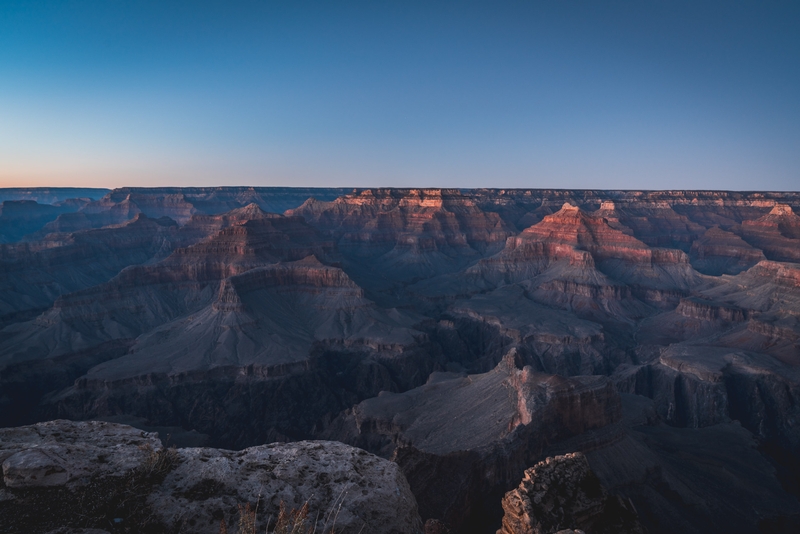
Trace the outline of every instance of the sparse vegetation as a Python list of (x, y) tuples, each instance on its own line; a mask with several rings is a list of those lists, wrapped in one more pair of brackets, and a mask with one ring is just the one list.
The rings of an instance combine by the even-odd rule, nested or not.
[(256, 534), (256, 528), (257, 520), (256, 522), (257, 505), (255, 509), (251, 508), (250, 502), (243, 506), (239, 503), (238, 507), (239, 518), (238, 525), (238, 534)]
[(274, 534), (309, 534), (313, 533), (311, 525), (308, 524), (308, 502), (305, 502), (300, 509), (295, 509), (287, 510), (283, 500), (280, 504), (280, 508), (278, 517), (274, 531)]
[(148, 445), (142, 448), (149, 453), (143, 462), (132, 474), (134, 478), (140, 481), (157, 482), (161, 482), (168, 473), (177, 466), (178, 460), (178, 455), (176, 449), (172, 448), (162, 448), (155, 450)]
[[(335, 523), (342, 505), (342, 494), (334, 502), (324, 516), (324, 523), (320, 525), (318, 519), (312, 522), (309, 513), (309, 502), (307, 501), (298, 509), (288, 507), (284, 501), (280, 502), (279, 513), (273, 528), (271, 530), (271, 517), (267, 522), (264, 532), (266, 534), (318, 534), (335, 534)], [(235, 533), (230, 533), (224, 520), (220, 521), (219, 534), (257, 534), (258, 530), (256, 517), (258, 505), (254, 508), (248, 503), (244, 505), (238, 505), (238, 527)], [(332, 523), (329, 530), (327, 524)]]

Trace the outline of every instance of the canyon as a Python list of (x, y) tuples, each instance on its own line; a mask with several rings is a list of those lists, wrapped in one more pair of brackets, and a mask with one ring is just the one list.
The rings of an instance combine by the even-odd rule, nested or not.
[[(433, 524), (457, 534), (547, 532), (570, 528), (593, 532), (797, 532), (800, 519), (800, 192), (542, 190), (538, 189), (339, 189), (199, 187), (163, 188), (0, 190), (0, 458), (24, 428), (26, 448), (74, 448), (100, 430), (156, 448), (175, 446), (182, 465), (217, 464), (189, 512), (206, 526), (232, 520), (231, 508), (254, 500), (252, 469), (272, 458), (314, 456), (314, 468), (330, 477), (337, 458), (381, 487), (362, 496), (386, 515), (390, 505), (377, 503), (392, 484), (402, 489), (396, 517), (358, 523), (358, 514), (341, 516), (357, 532), (390, 532), (375, 525), (395, 521), (395, 532), (433, 531)], [(158, 522), (164, 528), (194, 489), (168, 477), (169, 489), (153, 489), (170, 508)], [(0, 516), (23, 506), (4, 464)], [(74, 483), (65, 459), (54, 472), (60, 489)], [(538, 511), (543, 498), (559, 502), (559, 517)], [(226, 464), (249, 489), (235, 494), (235, 480), (224, 480)], [(270, 508), (278, 506), (282, 489), (272, 483)], [(331, 485), (314, 510), (330, 506)], [(312, 493), (284, 496), (297, 506)]]

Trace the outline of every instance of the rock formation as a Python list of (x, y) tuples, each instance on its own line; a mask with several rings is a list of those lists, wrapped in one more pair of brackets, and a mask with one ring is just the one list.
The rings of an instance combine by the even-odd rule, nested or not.
[(551, 534), (576, 530), (597, 533), (633, 534), (642, 532), (634, 513), (623, 500), (607, 495), (596, 475), (592, 472), (584, 455), (580, 453), (572, 453), (562, 456), (550, 457), (526, 470), (519, 487), (507, 493), (502, 501), (504, 513), (501, 529), (496, 534)]
[(692, 266), (699, 271), (705, 274), (715, 275), (728, 274), (737, 274), (748, 269), (766, 258), (761, 250), (751, 246), (733, 232), (725, 231), (714, 225), (692, 244), (690, 254)]
[(418, 534), (423, 530), (416, 503), (397, 465), (341, 443), (316, 441), (264, 445), (237, 452), (205, 448), (164, 449), (156, 435), (112, 423), (53, 421), (26, 427), (0, 429), (0, 460), (3, 477), (0, 487), (0, 522), (5, 533), (44, 532), (56, 527), (106, 529), (112, 532), (163, 532), (186, 531), (218, 534), (223, 523), (233, 533), (243, 517), (261, 530), (276, 526), (282, 506), (301, 511), (308, 528), (327, 533), (384, 532), (388, 534)]
[(766, 215), (754, 220), (747, 220), (742, 222), (742, 233), (745, 239), (755, 246), (761, 248), (768, 259), (778, 261), (800, 262), (800, 217), (793, 212), (791, 206), (784, 204), (778, 204)]
[(151, 219), (144, 216), (137, 216), (132, 220), (116, 227), (68, 234), (50, 234), (39, 241), (14, 244), (0, 245), (0, 325), (29, 318), (32, 312), (38, 313), (51, 306), (59, 296), (106, 282), (127, 266), (143, 263), (169, 250), (178, 233), (177, 225), (170, 219)]
[(33, 188), (0, 188), (0, 202), (11, 200), (15, 201), (22, 200), (34, 201), (40, 204), (57, 204), (75, 199), (83, 199), (96, 200), (111, 192), (107, 189), (99, 188), (83, 188), (65, 187), (61, 188), (57, 187), (52, 188), (48, 187), (37, 187)]
[[(800, 495), (800, 256), (800, 193), (774, 192), (390, 189), (174, 188), (121, 188), (112, 191), (0, 190), (0, 370), (0, 427), (60, 418), (126, 422), (171, 436), (171, 443), (240, 449), (275, 442), (334, 438), (394, 460), (407, 478), (430, 530), (486, 534), (500, 528), (502, 496), (519, 485), (525, 470), (546, 457), (582, 451), (613, 501), (618, 495), (632, 502), (649, 532), (793, 531), (800, 516), (796, 495)], [(243, 456), (224, 452), (213, 461), (234, 467)], [(230, 499), (224, 520), (239, 513)]]
[[(586, 453), (589, 464), (609, 494), (621, 497), (633, 506), (646, 532), (664, 534), (675, 532), (697, 533), (716, 532), (795, 532), (800, 526), (800, 504), (791, 491), (793, 480), (791, 464), (782, 463), (774, 456), (765, 455), (753, 434), (736, 422), (720, 422), (699, 428), (690, 428), (667, 425), (657, 416), (652, 399), (637, 395), (622, 394), (624, 438)], [(568, 447), (555, 452), (567, 451)]]
[(349, 261), (356, 279), (370, 287), (383, 287), (396, 281), (409, 281), (455, 270), (477, 260), (488, 251), (497, 250), (512, 230), (497, 214), (484, 211), (477, 206), (474, 201), (456, 190), (394, 190), (380, 189), (362, 191), (327, 202), (311, 199), (298, 208), (286, 213), (301, 216), (313, 226), (336, 241), (339, 249)]
[[(529, 367), (516, 369), (513, 351), (492, 372), (466, 377), (433, 375), (427, 385), (399, 394), (385, 393), (361, 403), (331, 427), (330, 437), (353, 444), (395, 460), (401, 467), (419, 500), (423, 518), (443, 520), (458, 530), (480, 532), (492, 518), (499, 516), (499, 499), (525, 468), (539, 458), (547, 444), (582, 435), (589, 443), (592, 432), (612, 430), (608, 435), (597, 434), (597, 441), (615, 439), (612, 426), (620, 417), (619, 398), (609, 382), (600, 376), (567, 378), (536, 373)], [(495, 496), (497, 500), (487, 502), (487, 495)]]

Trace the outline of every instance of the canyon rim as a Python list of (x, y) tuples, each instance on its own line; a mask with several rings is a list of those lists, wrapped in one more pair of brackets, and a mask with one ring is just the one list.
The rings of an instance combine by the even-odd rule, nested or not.
[[(261, 529), (278, 516), (281, 502), (297, 511), (307, 502), (317, 518), (338, 505), (336, 532), (548, 532), (574, 528), (590, 532), (795, 532), (800, 524), (800, 255), (800, 194), (780, 192), (630, 191), (509, 189), (319, 189), (220, 187), (214, 188), (0, 189), (0, 463), (0, 522), (10, 533), (92, 528), (108, 532), (220, 532), (220, 522), (234, 532), (247, 504)], [(163, 472), (144, 478), (140, 469), (159, 454), (172, 454)], [(60, 503), (59, 514), (42, 513), (43, 502)], [(124, 492), (125, 484), (139, 484), (137, 501)], [(91, 492), (99, 486), (115, 497), (103, 500)]]

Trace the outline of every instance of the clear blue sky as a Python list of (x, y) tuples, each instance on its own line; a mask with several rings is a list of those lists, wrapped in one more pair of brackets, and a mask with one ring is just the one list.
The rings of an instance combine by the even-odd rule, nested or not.
[(755, 2), (684, 0), (495, 2), (379, 1), (366, 2), (176, 1), (0, 1), (0, 186), (245, 185), (769, 189), (800, 190), (800, 2)]

